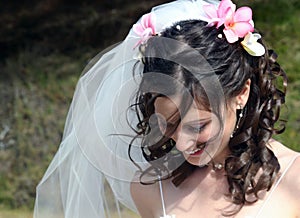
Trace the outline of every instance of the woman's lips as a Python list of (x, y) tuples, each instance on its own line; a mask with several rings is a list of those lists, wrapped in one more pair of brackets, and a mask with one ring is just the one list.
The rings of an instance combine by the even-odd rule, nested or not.
[(197, 156), (201, 155), (204, 151), (205, 146), (204, 148), (203, 146), (203, 148), (198, 150), (195, 152), (189, 155), (192, 156)]
[(194, 149), (196, 150), (189, 151), (185, 151), (186, 154), (192, 156), (198, 156), (202, 154), (203, 153), (206, 146), (204, 146), (206, 145), (202, 146), (199, 148)]

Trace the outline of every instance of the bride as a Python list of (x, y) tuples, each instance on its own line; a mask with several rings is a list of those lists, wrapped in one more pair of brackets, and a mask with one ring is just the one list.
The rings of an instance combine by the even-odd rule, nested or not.
[[(265, 46), (260, 34), (255, 30), (252, 18), (252, 10), (248, 7), (237, 8), (230, 0), (214, 1), (190, 0), (179, 0), (153, 8), (151, 12), (145, 15), (133, 26), (125, 40), (96, 57), (94, 65), (83, 74), (78, 83), (67, 119), (63, 139), (60, 147), (37, 189), (34, 217), (122, 217), (124, 206), (144, 217), (277, 217), (298, 217), (300, 213), (300, 205), (298, 201), (300, 194), (300, 162), (299, 153), (291, 150), (273, 139), (272, 135), (283, 132), (279, 122), (280, 108), (285, 101), (286, 75), (276, 60), (276, 54)], [(283, 85), (278, 85), (279, 81), (283, 81)], [(113, 191), (108, 195), (108, 189)]]

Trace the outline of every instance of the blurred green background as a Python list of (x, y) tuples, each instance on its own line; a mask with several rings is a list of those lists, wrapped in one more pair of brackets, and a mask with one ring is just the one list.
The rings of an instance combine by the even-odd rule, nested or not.
[[(156, 0), (108, 0), (96, 1), (62, 0), (18, 1), (0, 2), (0, 132), (0, 217), (31, 217), (35, 194), (35, 188), (46, 169), (58, 147), (61, 139), (66, 115), (72, 98), (76, 83), (82, 71), (91, 58), (106, 47), (123, 39), (133, 23), (153, 6), (168, 1)], [(248, 5), (253, 8), (255, 25), (262, 35), (267, 44), (277, 52), (279, 56), (278, 61), (288, 74), (289, 80), (287, 103), (284, 109), (282, 118), (288, 120), (285, 133), (275, 137), (291, 148), (300, 151), (299, 139), (300, 123), (300, 29), (300, 2), (296, 0), (237, 0), (237, 5)]]

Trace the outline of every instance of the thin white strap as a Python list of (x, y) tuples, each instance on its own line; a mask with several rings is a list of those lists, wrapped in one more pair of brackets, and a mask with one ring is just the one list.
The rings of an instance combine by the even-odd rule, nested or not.
[(283, 178), (288, 171), (289, 169), (297, 158), (298, 157), (300, 156), (300, 155), (296, 155), (290, 162), (287, 167), (284, 171), (280, 177), (274, 185), (266, 199), (261, 207), (255, 217), (259, 217), (265, 207), (267, 202), (268, 202), (272, 195), (275, 190), (280, 183)]
[(164, 198), (162, 187), (162, 183), (161, 178), (162, 177), (158, 176), (159, 182), (158, 180), (159, 184), (159, 187), (161, 199), (163, 212), (164, 218), (166, 216), (166, 212)]

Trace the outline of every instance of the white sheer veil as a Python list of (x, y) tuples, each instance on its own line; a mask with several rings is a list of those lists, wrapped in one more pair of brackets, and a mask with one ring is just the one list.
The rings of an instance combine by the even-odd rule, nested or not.
[[(139, 60), (139, 49), (135, 46), (140, 39), (132, 29), (124, 41), (113, 46), (100, 54), (94, 59), (89, 68), (79, 79), (66, 121), (62, 142), (55, 156), (38, 186), (34, 211), (34, 218), (59, 217), (77, 218), (82, 217), (95, 218), (110, 217), (117, 213), (121, 217), (120, 203), (135, 212), (136, 208), (130, 194), (130, 182), (140, 180), (136, 175), (138, 169), (129, 158), (128, 147), (132, 139), (136, 134), (131, 127), (137, 125), (137, 118), (135, 112), (130, 110), (130, 106), (135, 103), (135, 95), (138, 89), (143, 67)], [(156, 18), (155, 28), (157, 33), (179, 21), (195, 19), (206, 21), (202, 6), (208, 3), (218, 4), (220, 1), (186, 0), (179, 0), (153, 8), (152, 12)], [(139, 145), (139, 137), (132, 146), (131, 157), (142, 169), (146, 169), (150, 164), (144, 159)], [(109, 196), (106, 191), (108, 186), (111, 188), (112, 192)]]

